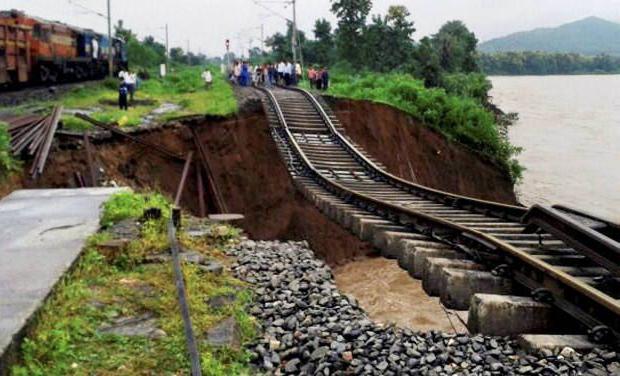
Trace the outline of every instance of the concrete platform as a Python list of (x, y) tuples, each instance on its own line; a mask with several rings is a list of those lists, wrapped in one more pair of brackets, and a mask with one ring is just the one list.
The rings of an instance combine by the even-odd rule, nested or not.
[(57, 282), (75, 261), (82, 250), (86, 239), (99, 229), (100, 206), (111, 194), (125, 190), (122, 188), (86, 188), (82, 189), (17, 190), (0, 201), (0, 292), (0, 375), (4, 374), (8, 360), (16, 348), (28, 322), (40, 307)]

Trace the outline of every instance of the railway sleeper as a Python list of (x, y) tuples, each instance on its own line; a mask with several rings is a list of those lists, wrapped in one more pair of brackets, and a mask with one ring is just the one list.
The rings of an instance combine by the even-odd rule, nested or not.
[[(513, 281), (488, 271), (484, 266), (468, 259), (468, 255), (430, 238), (420, 239), (405, 226), (398, 225), (374, 213), (374, 209), (367, 213), (365, 204), (354, 205), (357, 199), (348, 201), (345, 195), (331, 193), (335, 188), (314, 183), (309, 178), (299, 177), (298, 186), (310, 186), (301, 189), (308, 198), (330, 217), (342, 223), (350, 222), (352, 231), (365, 240), (371, 239), (375, 245), (382, 246), (384, 255), (396, 257), (400, 266), (405, 268), (412, 275), (422, 279), (423, 286), (432, 294), (439, 295), (444, 304), (462, 308), (466, 307), (469, 296), (469, 326), (471, 331), (488, 334), (507, 335), (526, 332), (531, 333), (546, 333), (553, 332), (550, 321), (543, 318), (545, 310), (551, 310), (556, 318), (558, 313), (549, 305), (524, 297), (501, 295), (493, 295), (511, 293)], [(545, 256), (540, 259), (552, 263), (557, 262), (564, 270), (582, 275), (582, 279), (595, 283), (605, 277), (600, 269), (580, 264), (580, 257), (574, 257), (575, 250), (567, 249), (563, 242), (547, 237), (540, 246), (538, 237), (532, 238), (518, 236), (523, 229), (521, 224), (497, 218), (486, 218), (484, 214), (456, 212), (447, 207), (451, 215), (443, 216), (458, 224), (487, 229), (500, 236), (504, 236), (506, 241), (534, 255)], [(381, 199), (392, 198), (396, 201), (401, 202), (416, 196), (370, 177), (377, 175), (370, 171), (366, 175), (374, 181), (360, 184), (351, 180), (350, 188)], [(329, 158), (338, 156), (349, 161), (363, 162), (351, 155), (348, 149), (344, 154), (336, 152), (329, 156), (329, 151), (342, 147), (335, 143), (328, 142), (323, 145), (313, 145), (307, 149), (311, 155), (310, 159), (325, 157)], [(504, 307), (507, 313), (489, 310), (493, 305), (492, 299), (485, 299), (480, 297), (494, 297), (505, 302), (510, 301), (509, 307)], [(498, 325), (493, 326), (487, 319), (476, 321), (476, 318), (484, 317), (489, 312), (493, 312)], [(535, 288), (520, 277), (516, 281), (530, 289)], [(507, 329), (506, 322), (517, 322)], [(538, 309), (544, 313), (530, 314)], [(434, 207), (437, 212), (441, 212), (443, 208)], [(507, 304), (494, 304), (500, 308)], [(312, 141), (324, 141), (315, 137)], [(310, 138), (301, 138), (309, 142)], [(493, 292), (485, 294), (480, 292)]]

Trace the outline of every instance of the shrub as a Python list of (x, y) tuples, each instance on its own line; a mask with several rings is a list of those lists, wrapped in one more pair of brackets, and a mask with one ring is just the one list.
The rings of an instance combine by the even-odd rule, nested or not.
[(162, 212), (162, 216), (167, 219), (170, 215), (170, 203), (168, 199), (160, 194), (140, 194), (132, 192), (122, 192), (114, 195), (104, 204), (101, 225), (104, 227), (108, 227), (122, 220), (131, 218), (138, 219), (142, 217), (145, 210), (151, 208), (159, 208)]
[(329, 92), (335, 96), (373, 101), (387, 104), (406, 112), (425, 124), (439, 131), (449, 138), (463, 144), (496, 162), (509, 174), (514, 183), (520, 178), (521, 169), (514, 157), (521, 151), (513, 146), (500, 134), (493, 114), (486, 110), (478, 98), (484, 90), (483, 75), (454, 75), (450, 80), (450, 90), (456, 94), (449, 94), (445, 89), (425, 88), (423, 82), (405, 74), (387, 74), (365, 73), (358, 76), (344, 76), (340, 73), (332, 82)]
[(17, 168), (17, 162), (12, 156), (10, 141), (10, 136), (8, 130), (8, 126), (6, 123), (0, 122), (0, 178), (5, 178), (6, 176)]

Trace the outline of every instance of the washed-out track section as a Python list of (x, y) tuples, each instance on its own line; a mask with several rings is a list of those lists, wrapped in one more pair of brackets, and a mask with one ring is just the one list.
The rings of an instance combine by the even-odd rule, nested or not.
[[(447, 308), (469, 310), (468, 325), (471, 331), (500, 335), (557, 331), (589, 334), (591, 340), (598, 342), (614, 340), (620, 329), (620, 293), (615, 256), (591, 248), (610, 239), (575, 220), (571, 221), (561, 214), (557, 223), (549, 220), (545, 214), (558, 214), (555, 210), (539, 207), (530, 209), (469, 198), (440, 191), (402, 180), (386, 172), (384, 167), (346, 136), (340, 123), (322, 99), (304, 90), (277, 88), (263, 91), (263, 102), (270, 124), (272, 135), (298, 189), (328, 216), (364, 240), (371, 242), (387, 257), (398, 259), (398, 264), (416, 278), (421, 278), (425, 292), (438, 297)], [(565, 325), (564, 314), (579, 326)]]

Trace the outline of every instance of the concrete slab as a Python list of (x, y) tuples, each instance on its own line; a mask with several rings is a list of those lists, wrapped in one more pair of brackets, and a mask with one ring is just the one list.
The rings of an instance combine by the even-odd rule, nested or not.
[(425, 260), (422, 278), (422, 285), (424, 290), (431, 296), (440, 296), (441, 292), (442, 271), (446, 268), (462, 269), (469, 270), (484, 270), (483, 266), (470, 260), (460, 259), (452, 259), (437, 257), (430, 257)]
[(582, 352), (586, 352), (597, 348), (598, 346), (592, 342), (590, 342), (587, 335), (564, 335), (534, 334), (526, 334), (518, 336), (518, 342), (521, 347), (529, 351), (536, 351), (546, 349), (558, 353), (566, 347), (572, 348), (574, 350)]
[(99, 226), (100, 206), (111, 194), (125, 190), (123, 188), (86, 188), (80, 189), (22, 190), (14, 192), (0, 201), (0, 257), (1, 261), (0, 266), (0, 375), (4, 372), (2, 366), (18, 343), (28, 321), (40, 307), (57, 282), (78, 257), (88, 236), (96, 232)]
[(524, 333), (537, 334), (546, 334), (555, 332), (559, 324), (562, 320), (550, 305), (537, 302), (528, 297), (496, 295), (490, 294), (476, 294), (472, 297), (468, 320), (468, 327), (472, 333), (479, 333), (487, 335), (502, 336), (516, 335)]
[(440, 301), (448, 308), (460, 310), (465, 310), (469, 309), (471, 298), (475, 293), (498, 294), (509, 295), (512, 291), (512, 285), (511, 280), (495, 276), (490, 271), (468, 270), (449, 268), (444, 268), (442, 272), (440, 287)]

